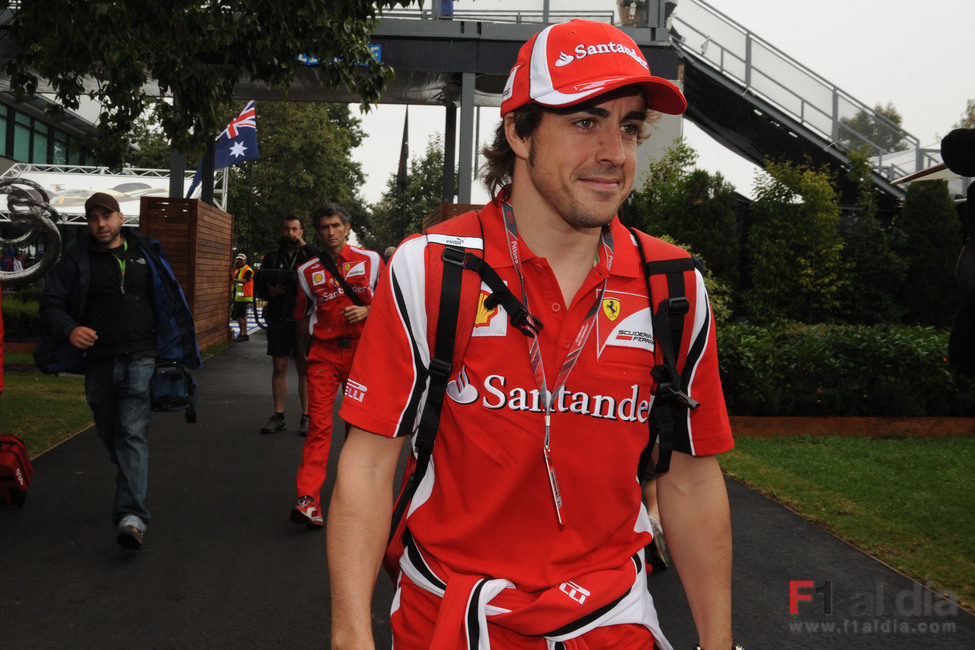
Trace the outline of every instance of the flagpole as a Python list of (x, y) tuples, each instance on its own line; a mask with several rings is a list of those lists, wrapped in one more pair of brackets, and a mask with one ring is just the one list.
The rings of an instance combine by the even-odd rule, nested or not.
[(253, 197), (251, 177), (253, 162), (253, 160), (248, 160), (247, 165), (246, 181), (247, 187), (246, 189), (248, 198), (247, 205), (247, 214), (249, 220), (252, 214)]
[(215, 154), (214, 141), (209, 139), (203, 161), (201, 200), (207, 204), (214, 205), (214, 178)]

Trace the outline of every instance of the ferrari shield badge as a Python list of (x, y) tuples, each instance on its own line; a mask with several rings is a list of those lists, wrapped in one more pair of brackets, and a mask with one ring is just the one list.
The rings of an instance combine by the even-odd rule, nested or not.
[(621, 304), (619, 300), (614, 298), (604, 298), (602, 302), (602, 308), (604, 313), (610, 321), (615, 321), (618, 317), (620, 313)]

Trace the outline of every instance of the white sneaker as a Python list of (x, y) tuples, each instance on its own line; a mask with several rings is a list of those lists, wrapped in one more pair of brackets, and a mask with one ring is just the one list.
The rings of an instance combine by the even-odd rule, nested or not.
[(147, 526), (141, 518), (133, 514), (126, 514), (119, 522), (117, 529), (117, 533), (116, 542), (124, 548), (131, 550), (139, 550), (142, 546)]

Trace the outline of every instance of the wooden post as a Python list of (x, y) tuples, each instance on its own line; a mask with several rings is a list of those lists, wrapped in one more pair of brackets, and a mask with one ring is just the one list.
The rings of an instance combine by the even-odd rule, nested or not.
[(197, 199), (178, 199), (159, 197), (142, 197), (141, 202), (139, 231), (160, 242), (176, 278), (180, 282), (193, 315), (200, 349), (205, 350), (230, 339), (230, 310), (233, 216)]

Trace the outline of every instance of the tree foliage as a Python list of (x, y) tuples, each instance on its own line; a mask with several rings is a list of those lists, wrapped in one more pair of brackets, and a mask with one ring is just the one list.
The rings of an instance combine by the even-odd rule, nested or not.
[[(369, 102), (377, 100), (385, 81), (393, 74), (371, 56), (369, 42), (379, 10), (408, 2), (404, 0), (233, 0), (146, 2), (134, 0), (47, 0), (20, 3), (12, 18), (11, 31), (21, 50), (6, 65), (14, 92), (31, 94), (49, 84), (55, 95), (55, 111), (78, 108), (80, 98), (87, 96), (101, 103), (96, 149), (105, 163), (116, 165), (122, 161), (128, 136), (138, 119), (154, 106), (156, 118), (169, 141), (182, 151), (202, 151), (209, 140), (227, 124), (219, 109), (233, 100), (235, 86), (242, 80), (261, 82), (285, 94), (303, 65), (297, 57), (305, 53), (324, 62), (314, 68), (319, 83), (327, 87), (345, 87)], [(158, 95), (170, 97), (171, 101), (154, 103)]]
[(886, 106), (877, 104), (872, 111), (860, 109), (852, 118), (840, 118), (841, 123), (845, 128), (840, 131), (840, 142), (848, 151), (865, 151), (872, 155), (882, 152), (898, 151), (907, 147), (903, 140), (904, 132), (900, 127), (902, 123), (902, 117), (893, 104), (889, 102)]
[(315, 243), (309, 216), (317, 206), (327, 201), (335, 201), (349, 209), (354, 225), (360, 222), (364, 211), (357, 192), (363, 181), (361, 166), (351, 158), (351, 151), (365, 138), (359, 121), (345, 104), (278, 102), (257, 102), (257, 113), (259, 158), (230, 168), (228, 211), (235, 216), (234, 242), (238, 249), (249, 254), (265, 252), (275, 246), (281, 218), (286, 215), (300, 216), (304, 221), (306, 242)]
[(965, 110), (960, 121), (954, 125), (954, 128), (975, 128), (975, 99), (969, 99)]
[(752, 285), (743, 298), (745, 311), (756, 323), (787, 319), (810, 323), (828, 321), (837, 313), (842, 289), (848, 279), (848, 269), (842, 257), (843, 245), (838, 232), (839, 204), (829, 171), (789, 162), (771, 162), (766, 165), (766, 173), (756, 180), (751, 226), (746, 240), (747, 262)]
[(704, 259), (708, 269), (729, 289), (737, 288), (739, 281), (738, 267), (740, 252), (736, 215), (734, 210), (735, 198), (734, 187), (720, 175), (693, 168), (697, 155), (683, 140), (668, 148), (661, 160), (651, 163), (643, 186), (631, 193), (624, 207), (623, 213), (626, 223), (637, 227), (654, 236), (668, 235), (678, 241), (684, 242)]
[[(715, 324), (720, 327), (729, 322), (732, 316), (732, 292), (729, 286), (715, 275), (706, 264), (702, 273), (708, 298)], [(703, 260), (703, 257), (687, 245), (677, 241), (669, 235), (663, 234), (658, 237), (664, 241), (684, 249), (693, 257)]]
[(396, 246), (407, 236), (420, 230), (422, 221), (442, 203), (444, 153), (443, 144), (439, 136), (434, 136), (428, 141), (424, 155), (410, 160), (406, 191), (402, 193), (398, 190), (396, 174), (392, 173), (387, 181), (387, 187), (380, 200), (372, 206), (362, 228), (356, 228), (356, 234), (366, 247), (382, 252), (389, 246)]
[[(129, 145), (124, 154), (123, 161), (125, 165), (137, 168), (158, 169), (168, 169), (170, 165), (170, 157), (171, 147), (169, 142), (159, 126), (151, 117), (151, 112), (137, 120), (134, 124), (128, 138)], [(199, 161), (200, 155), (187, 155), (185, 163), (188, 168), (195, 168)]]
[(948, 328), (959, 302), (954, 273), (954, 266), (962, 244), (960, 222), (953, 202), (948, 192), (947, 181), (912, 182), (908, 187), (901, 212), (894, 224), (904, 234), (898, 251), (906, 265), (906, 275), (900, 294), (900, 300), (906, 310), (905, 323)]
[(853, 324), (898, 323), (904, 311), (897, 298), (904, 278), (906, 267), (903, 259), (892, 249), (899, 240), (900, 232), (896, 228), (884, 229), (877, 217), (877, 190), (873, 183), (869, 159), (863, 154), (851, 153), (848, 177), (859, 188), (854, 209), (843, 216), (840, 222), (840, 233), (844, 241), (843, 258), (849, 271), (847, 284), (843, 289), (839, 307), (839, 316), (843, 321)]

